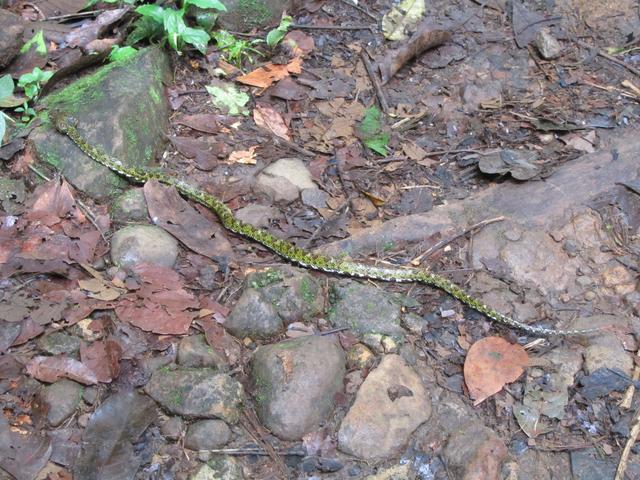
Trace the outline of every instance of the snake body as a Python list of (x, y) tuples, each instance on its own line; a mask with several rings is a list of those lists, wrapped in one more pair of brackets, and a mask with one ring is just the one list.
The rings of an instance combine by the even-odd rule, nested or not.
[(55, 113), (50, 116), (54, 127), (69, 138), (82, 152), (94, 160), (120, 175), (138, 183), (154, 180), (176, 188), (182, 195), (207, 207), (215, 213), (224, 227), (230, 231), (260, 243), (286, 260), (305, 268), (338, 275), (399, 283), (418, 282), (443, 290), (451, 296), (496, 322), (512, 329), (520, 330), (529, 334), (543, 336), (561, 336), (584, 335), (592, 333), (599, 329), (575, 330), (559, 330), (525, 324), (503, 314), (489, 307), (479, 300), (469, 295), (460, 287), (442, 276), (418, 268), (388, 268), (369, 265), (313, 253), (298, 247), (287, 241), (239, 220), (223, 202), (214, 196), (193, 186), (177, 177), (153, 170), (127, 166), (117, 159), (113, 158), (102, 149), (88, 143), (76, 128), (77, 121), (70, 117)]

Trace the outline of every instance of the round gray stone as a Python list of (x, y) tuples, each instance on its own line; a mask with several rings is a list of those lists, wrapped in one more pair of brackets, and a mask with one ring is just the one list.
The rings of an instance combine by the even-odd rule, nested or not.
[(79, 404), (82, 394), (83, 387), (77, 383), (67, 379), (62, 379), (54, 383), (43, 388), (42, 398), (44, 402), (48, 407), (47, 420), (51, 426), (56, 427), (60, 425), (73, 414)]
[(225, 358), (217, 352), (206, 342), (205, 335), (199, 334), (182, 338), (178, 346), (177, 363), (182, 366), (187, 367), (211, 367), (219, 369), (224, 369), (228, 366)]
[(185, 447), (194, 450), (209, 450), (221, 448), (228, 443), (231, 437), (231, 431), (225, 422), (221, 420), (202, 420), (194, 423), (189, 426), (185, 439)]
[(132, 267), (140, 263), (145, 263), (157, 266), (173, 267), (178, 255), (178, 242), (169, 234), (159, 227), (148, 225), (135, 225), (118, 230), (113, 236), (111, 243), (111, 256), (113, 263), (121, 267)]

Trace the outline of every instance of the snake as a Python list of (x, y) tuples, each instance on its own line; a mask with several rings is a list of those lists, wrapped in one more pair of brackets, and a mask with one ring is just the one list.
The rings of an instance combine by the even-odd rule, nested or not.
[(198, 188), (176, 176), (152, 169), (129, 166), (105, 152), (101, 147), (90, 144), (77, 129), (78, 121), (74, 117), (58, 112), (51, 112), (50, 120), (57, 131), (67, 136), (85, 155), (119, 175), (133, 182), (141, 184), (153, 180), (175, 188), (181, 195), (210, 209), (218, 218), (223, 227), (236, 234), (257, 242), (291, 263), (307, 269), (343, 276), (388, 282), (405, 283), (421, 283), (439, 289), (498, 324), (536, 336), (551, 337), (562, 337), (591, 334), (601, 329), (561, 330), (526, 324), (499, 312), (467, 293), (464, 289), (441, 275), (419, 268), (392, 268), (376, 266), (312, 252), (299, 247), (288, 241), (277, 237), (266, 231), (244, 222), (237, 218), (225, 203), (213, 195)]

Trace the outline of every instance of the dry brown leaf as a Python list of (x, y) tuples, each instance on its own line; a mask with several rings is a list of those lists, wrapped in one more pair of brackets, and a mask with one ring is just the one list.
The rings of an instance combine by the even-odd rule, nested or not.
[(297, 74), (301, 73), (302, 60), (298, 57), (295, 57), (290, 63), (285, 65), (268, 63), (246, 74), (236, 78), (236, 81), (248, 85), (258, 87), (263, 89), (259, 94), (274, 83), (292, 74)]
[(38, 380), (49, 383), (53, 383), (60, 379), (65, 377), (86, 385), (92, 385), (98, 383), (96, 375), (92, 370), (82, 363), (74, 359), (62, 356), (36, 356), (26, 366), (27, 373)]
[(502, 338), (498, 337), (486, 337), (473, 344), (469, 350), (464, 365), (464, 375), (465, 381), (475, 405), (477, 405), (487, 398), (499, 392), (505, 384), (513, 382), (519, 378), (528, 364), (528, 355), (522, 346), (515, 344), (511, 344)]
[(109, 286), (107, 282), (96, 278), (93, 278), (85, 280), (79, 280), (78, 284), (81, 289), (88, 292), (88, 297), (105, 301), (112, 301), (117, 299), (123, 292), (115, 288)]
[(228, 158), (228, 163), (238, 163), (251, 165), (255, 165), (257, 162), (255, 151), (258, 146), (250, 146), (248, 150), (235, 151), (230, 154)]
[(291, 137), (289, 134), (289, 130), (281, 114), (271, 107), (264, 105), (257, 105), (253, 111), (254, 120), (257, 125), (269, 131), (275, 135), (288, 141), (291, 141)]
[(82, 362), (94, 372), (98, 381), (107, 383), (118, 377), (120, 370), (120, 361), (123, 351), (119, 343), (114, 340), (110, 340), (103, 341), (97, 341), (89, 345), (81, 344), (80, 353)]

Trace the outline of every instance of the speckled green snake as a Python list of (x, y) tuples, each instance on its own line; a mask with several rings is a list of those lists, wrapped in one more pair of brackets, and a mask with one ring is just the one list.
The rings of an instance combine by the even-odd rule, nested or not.
[(215, 213), (224, 227), (233, 232), (258, 242), (290, 262), (306, 268), (339, 275), (391, 282), (418, 282), (441, 289), (468, 306), (498, 323), (533, 335), (548, 336), (566, 336), (591, 334), (599, 329), (575, 330), (558, 330), (524, 324), (498, 312), (466, 293), (463, 289), (442, 276), (421, 269), (411, 268), (383, 268), (312, 253), (300, 248), (285, 240), (276, 237), (265, 231), (243, 222), (236, 218), (231, 210), (218, 198), (199, 189), (174, 176), (152, 170), (126, 166), (121, 161), (110, 156), (100, 148), (89, 144), (76, 129), (76, 121), (72, 118), (61, 114), (51, 113), (51, 119), (56, 129), (70, 138), (81, 151), (94, 160), (120, 175), (138, 183), (154, 180), (175, 187), (182, 195), (207, 207)]

